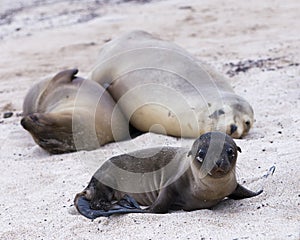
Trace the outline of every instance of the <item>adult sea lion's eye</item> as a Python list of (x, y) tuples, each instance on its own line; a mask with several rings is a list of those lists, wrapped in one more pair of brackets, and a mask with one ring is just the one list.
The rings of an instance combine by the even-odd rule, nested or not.
[(248, 126), (246, 127), (250, 127), (251, 124), (250, 121), (245, 121), (245, 124)]

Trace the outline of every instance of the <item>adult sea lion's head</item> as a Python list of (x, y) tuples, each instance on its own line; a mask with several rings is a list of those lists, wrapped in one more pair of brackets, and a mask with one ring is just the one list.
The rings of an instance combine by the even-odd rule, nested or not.
[(213, 108), (217, 109), (211, 113), (209, 117), (213, 122), (214, 128), (216, 131), (220, 131), (225, 132), (233, 138), (240, 138), (247, 134), (252, 126), (254, 122), (254, 114), (253, 109), (247, 101), (241, 97), (228, 93), (224, 94), (221, 102), (220, 102)]
[(59, 153), (76, 151), (72, 134), (72, 118), (71, 114), (62, 115), (58, 116), (58, 114), (52, 113), (34, 113), (25, 117), (21, 120), (21, 124), (23, 128), (30, 132), (35, 142), (40, 146), (51, 153)]

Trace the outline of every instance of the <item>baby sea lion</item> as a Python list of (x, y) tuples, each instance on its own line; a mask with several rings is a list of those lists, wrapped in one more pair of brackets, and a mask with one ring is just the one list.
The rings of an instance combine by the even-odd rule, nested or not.
[(22, 126), (30, 133), (37, 144), (51, 153), (62, 153), (75, 151), (84, 149), (89, 150), (97, 148), (101, 145), (116, 140), (120, 140), (128, 138), (128, 122), (119, 109), (110, 95), (97, 83), (76, 76), (78, 69), (70, 69), (58, 73), (52, 79), (39, 82), (30, 89), (25, 98), (23, 106), (23, 111), (24, 117), (21, 121)]
[[(167, 147), (146, 149), (113, 157), (106, 161), (96, 172), (87, 186), (82, 192), (77, 194), (74, 201), (77, 209), (81, 214), (88, 218), (93, 219), (102, 216), (108, 216), (118, 213), (166, 213), (170, 210), (177, 210), (181, 209), (188, 211), (213, 207), (226, 197), (234, 199), (240, 199), (253, 197), (258, 195), (263, 191), (253, 192), (245, 188), (237, 183), (235, 171), (238, 152), (240, 149), (235, 143), (231, 137), (221, 132), (210, 132), (200, 136), (194, 143), (191, 149), (187, 149), (178, 147)], [(143, 209), (138, 205), (149, 206)]]
[(205, 132), (214, 131), (223, 131), (235, 138), (240, 138), (248, 132), (254, 121), (252, 108), (246, 100), (235, 94), (232, 88), (225, 78), (219, 74), (208, 65), (201, 62), (185, 50), (173, 43), (159, 39), (144, 31), (133, 31), (105, 44), (101, 50), (98, 58), (98, 62), (90, 73), (88, 78), (101, 84), (111, 94), (133, 126), (144, 133), (149, 131), (179, 137), (187, 137), (196, 138)]

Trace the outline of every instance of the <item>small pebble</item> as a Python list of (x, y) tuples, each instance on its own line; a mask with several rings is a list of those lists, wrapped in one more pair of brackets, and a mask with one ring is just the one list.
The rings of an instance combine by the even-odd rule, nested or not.
[(13, 112), (7, 112), (3, 114), (3, 118), (9, 118), (13, 116)]

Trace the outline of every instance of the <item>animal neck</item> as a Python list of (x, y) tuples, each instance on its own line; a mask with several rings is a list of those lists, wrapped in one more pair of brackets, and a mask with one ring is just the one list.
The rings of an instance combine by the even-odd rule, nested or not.
[(237, 185), (237, 183), (234, 169), (227, 174), (223, 177), (219, 178), (213, 178), (213, 177), (209, 175), (203, 176), (201, 175), (199, 169), (195, 169), (197, 168), (193, 166), (191, 168), (193, 179), (190, 181), (193, 181), (190, 185), (195, 196), (203, 196), (204, 199), (208, 200), (216, 199), (214, 200), (221, 199), (231, 194), (235, 189)]

